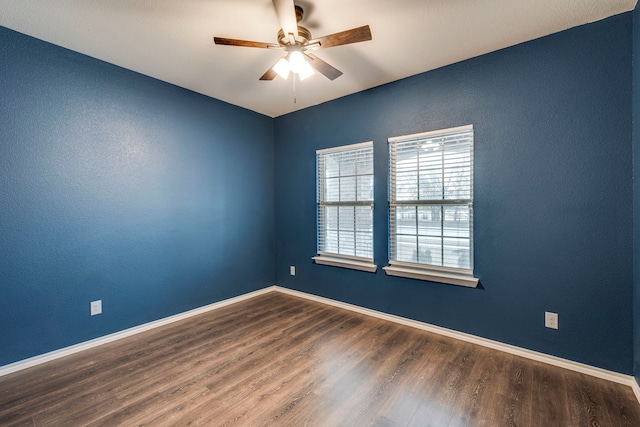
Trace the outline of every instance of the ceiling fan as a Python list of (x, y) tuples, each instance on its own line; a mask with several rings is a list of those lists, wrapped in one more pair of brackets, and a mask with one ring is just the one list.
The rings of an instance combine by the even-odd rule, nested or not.
[(286, 55), (278, 60), (276, 64), (270, 68), (261, 76), (259, 80), (272, 80), (278, 75), (286, 79), (291, 71), (303, 80), (313, 74), (315, 70), (332, 80), (338, 78), (342, 72), (314, 55), (309, 51), (371, 40), (372, 38), (370, 29), (368, 25), (313, 39), (310, 31), (302, 26), (298, 26), (298, 22), (303, 19), (303, 8), (293, 4), (293, 0), (272, 0), (281, 28), (277, 34), (277, 44), (242, 40), (218, 37), (214, 37), (215, 44), (223, 45), (285, 50)]

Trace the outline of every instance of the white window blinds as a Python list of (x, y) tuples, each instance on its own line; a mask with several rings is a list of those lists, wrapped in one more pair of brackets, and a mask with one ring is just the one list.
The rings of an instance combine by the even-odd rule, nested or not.
[(317, 246), (318, 254), (346, 257), (356, 260), (373, 262), (373, 188), (374, 184), (373, 173), (373, 142), (367, 142), (317, 151)]
[(389, 139), (390, 159), (390, 207), (389, 226), (390, 232), (389, 251), (390, 263), (399, 262), (423, 265), (430, 268), (440, 268), (472, 274), (473, 262), (473, 213), (473, 129), (471, 125), (457, 128)]

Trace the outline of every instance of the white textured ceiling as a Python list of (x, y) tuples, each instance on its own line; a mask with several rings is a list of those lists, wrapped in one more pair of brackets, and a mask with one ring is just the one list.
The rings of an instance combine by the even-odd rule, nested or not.
[(292, 82), (277, 78), (273, 81), (258, 81), (259, 77), (282, 55), (282, 51), (240, 47), (218, 46), (213, 43), (214, 36), (275, 43), (279, 25), (271, 0), (0, 0), (0, 25), (70, 49), (209, 96), (273, 117), (426, 71), (633, 9), (638, 0), (300, 0), (295, 2), (305, 10), (305, 19), (299, 24), (306, 27), (317, 37), (369, 24), (373, 41), (318, 50), (317, 56), (345, 73), (332, 82), (319, 73), (297, 85), (297, 103), (293, 103)]

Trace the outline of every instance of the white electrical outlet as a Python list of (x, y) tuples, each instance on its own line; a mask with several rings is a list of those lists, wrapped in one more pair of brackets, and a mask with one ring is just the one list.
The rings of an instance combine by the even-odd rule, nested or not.
[(295, 276), (296, 272), (295, 266), (290, 266), (290, 274), (291, 276)]
[(558, 329), (558, 314), (556, 313), (549, 312), (545, 312), (545, 327), (554, 329)]
[(101, 299), (96, 301), (92, 301), (90, 304), (90, 308), (91, 316), (97, 315), (102, 313), (102, 303)]

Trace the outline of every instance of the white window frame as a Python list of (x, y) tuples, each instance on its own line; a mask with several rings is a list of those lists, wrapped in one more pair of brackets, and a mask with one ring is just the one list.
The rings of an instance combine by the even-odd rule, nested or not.
[[(389, 266), (383, 267), (387, 275), (463, 286), (475, 288), (478, 284), (478, 279), (473, 276), (473, 125), (452, 128), (389, 138), (389, 242)], [(395, 174), (396, 167), (393, 163), (393, 151), (396, 143), (404, 142), (426, 138), (438, 137), (449, 134), (471, 131), (470, 152), (470, 198), (458, 200), (441, 200), (417, 200), (405, 202), (396, 200), (396, 190), (393, 186), (395, 182)], [(392, 245), (395, 240), (394, 209), (398, 206), (469, 206), (470, 210), (469, 225), (469, 257), (470, 269), (441, 266), (423, 263), (401, 261), (390, 259), (394, 252)]]
[[(352, 200), (335, 202), (337, 201), (330, 202), (326, 200), (325, 187), (325, 171), (321, 170), (321, 166), (320, 157), (327, 154), (359, 150), (365, 148), (371, 148), (372, 154), (372, 164), (373, 162), (373, 141), (360, 143), (318, 150), (316, 151), (317, 165), (317, 174), (316, 178), (317, 194), (317, 256), (311, 257), (316, 264), (333, 266), (369, 272), (376, 272), (378, 266), (374, 264), (373, 253), (373, 247), (371, 248), (372, 257), (363, 257), (330, 252), (320, 250), (322, 235), (326, 230), (321, 223), (321, 209), (327, 206), (345, 206), (349, 207), (364, 206), (371, 206), (372, 221), (373, 225), (373, 214), (374, 198), (364, 201)], [(371, 244), (373, 245), (373, 226), (372, 224), (371, 235)], [(356, 171), (356, 182), (358, 176)]]

